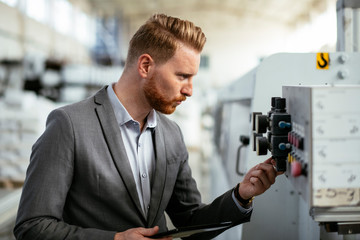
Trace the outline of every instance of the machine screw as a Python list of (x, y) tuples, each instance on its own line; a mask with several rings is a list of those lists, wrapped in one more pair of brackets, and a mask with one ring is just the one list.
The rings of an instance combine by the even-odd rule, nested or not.
[(345, 79), (349, 77), (349, 72), (346, 70), (340, 70), (337, 75), (338, 75), (338, 78), (341, 79)]
[(338, 61), (342, 64), (346, 63), (348, 59), (348, 55), (344, 54), (341, 54), (338, 59)]

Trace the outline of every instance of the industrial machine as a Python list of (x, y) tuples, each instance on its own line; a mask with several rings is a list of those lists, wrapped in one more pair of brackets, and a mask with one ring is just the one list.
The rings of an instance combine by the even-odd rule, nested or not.
[(277, 163), (277, 169), (286, 173), (277, 177), (276, 183), (265, 193), (254, 199), (254, 210), (251, 221), (229, 232), (219, 236), (219, 239), (231, 239), (234, 235), (241, 239), (292, 239), (296, 240), (319, 239), (360, 239), (360, 127), (360, 53), (335, 52), (333, 53), (279, 53), (266, 58), (258, 66), (243, 77), (220, 92), (216, 114), (215, 142), (217, 153), (213, 161), (218, 172), (223, 171), (222, 175), (217, 173), (215, 186), (219, 186), (218, 192), (230, 188), (240, 181), (249, 168), (273, 156)]
[(360, 85), (343, 85), (337, 86), (283, 87), (283, 96), (288, 102), (288, 111), (292, 118), (291, 122), (292, 130), (289, 134), (289, 138), (292, 149), (288, 157), (288, 178), (300, 193), (309, 207), (310, 213), (315, 221), (324, 223), (329, 231), (335, 230), (340, 234), (360, 234), (360, 113), (360, 107), (356, 105), (360, 102)]
[[(283, 98), (273, 96), (271, 109), (266, 116), (259, 113), (253, 113), (255, 148), (258, 155), (266, 155), (268, 148), (276, 161), (278, 171), (286, 171), (286, 175), (293, 185), (297, 192), (301, 193), (302, 198), (306, 203), (314, 220), (323, 224), (328, 231), (335, 231), (341, 234), (360, 234), (360, 107), (354, 107), (355, 103), (360, 103), (360, 85), (351, 86), (347, 85), (338, 86), (330, 85), (323, 86), (283, 86)], [(261, 135), (267, 132), (267, 138)]]
[(216, 152), (212, 164), (217, 169), (213, 184), (218, 193), (231, 187), (241, 180), (249, 168), (271, 156), (275, 159), (277, 171), (286, 171), (283, 175), (277, 177), (276, 182), (267, 192), (255, 198), (251, 222), (230, 230), (219, 236), (217, 240), (236, 239), (264, 239), (321, 240), (360, 239), (360, 87), (359, 18), (360, 2), (352, 0), (337, 0), (337, 28), (338, 32), (337, 52), (329, 53), (279, 53), (264, 59), (257, 67), (229, 86), (219, 91), (219, 101), (216, 109), (215, 140)]

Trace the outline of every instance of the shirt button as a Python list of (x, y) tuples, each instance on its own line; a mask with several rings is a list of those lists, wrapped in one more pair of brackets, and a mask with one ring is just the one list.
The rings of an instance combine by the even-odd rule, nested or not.
[(147, 177), (147, 174), (146, 173), (142, 173), (142, 177), (145, 178)]

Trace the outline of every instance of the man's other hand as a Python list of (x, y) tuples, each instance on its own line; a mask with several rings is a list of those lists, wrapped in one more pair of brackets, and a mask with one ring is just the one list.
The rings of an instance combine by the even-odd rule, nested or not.
[[(141, 228), (143, 227), (128, 229), (127, 231), (121, 232), (115, 234), (114, 240), (149, 240), (152, 238), (150, 237), (154, 235), (159, 231), (159, 227), (157, 226), (156, 226), (152, 228)], [(166, 237), (164, 238), (159, 239), (161, 240), (170, 240), (173, 238), (171, 237)]]

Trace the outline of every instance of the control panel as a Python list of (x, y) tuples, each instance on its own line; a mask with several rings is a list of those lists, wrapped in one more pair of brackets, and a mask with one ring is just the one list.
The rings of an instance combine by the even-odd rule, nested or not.
[[(288, 138), (288, 135), (292, 128), (291, 123), (291, 116), (286, 111), (286, 98), (274, 97), (271, 100), (271, 110), (265, 116), (260, 112), (255, 112), (252, 114), (253, 130), (253, 139), (254, 141), (253, 146), (253, 150), (257, 152), (257, 155), (266, 155), (270, 150), (272, 156), (276, 163), (276, 169), (281, 172), (286, 171), (287, 160), (288, 154), (291, 150), (291, 145)], [(267, 136), (263, 136), (264, 133)]]
[[(283, 86), (283, 95), (288, 105), (288, 112), (291, 116), (291, 122), (292, 128), (288, 135), (291, 148), (288, 157), (288, 169), (287, 174), (294, 185), (303, 195), (310, 206), (314, 208), (323, 207), (360, 206), (360, 87), (360, 86), (323, 86), (299, 87)], [(360, 207), (357, 210), (357, 219), (360, 220)]]
[(282, 97), (272, 97), (271, 102), (271, 108), (267, 115), (257, 112), (252, 113), (253, 127), (253, 146), (258, 155), (265, 155), (269, 150), (276, 161), (278, 171), (283, 171), (294, 187), (304, 200), (309, 208), (309, 212), (315, 221), (324, 223), (335, 222), (360, 229), (360, 85), (350, 85), (336, 86), (324, 85), (322, 86), (284, 86), (282, 90)]

